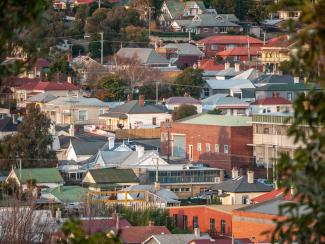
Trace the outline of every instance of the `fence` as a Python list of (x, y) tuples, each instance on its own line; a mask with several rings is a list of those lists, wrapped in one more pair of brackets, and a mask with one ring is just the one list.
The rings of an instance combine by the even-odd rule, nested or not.
[(116, 130), (116, 138), (119, 139), (129, 139), (127, 138), (134, 139), (153, 139), (160, 138), (160, 128), (150, 128), (146, 129), (140, 128), (142, 129), (128, 129)]

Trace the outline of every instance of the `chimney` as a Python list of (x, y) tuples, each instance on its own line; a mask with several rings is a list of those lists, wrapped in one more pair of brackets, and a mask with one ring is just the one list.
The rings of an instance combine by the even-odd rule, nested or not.
[(235, 72), (239, 72), (240, 70), (240, 64), (239, 63), (235, 63)]
[(232, 170), (232, 177), (233, 179), (239, 176), (239, 174), (238, 169), (234, 167)]
[(69, 130), (69, 135), (73, 137), (75, 136), (75, 129), (73, 124), (71, 124)]
[(194, 231), (195, 238), (200, 238), (201, 234), (200, 236), (200, 231), (198, 226), (195, 226)]
[(55, 213), (55, 217), (56, 221), (57, 221), (61, 220), (62, 214), (60, 209), (58, 207)]
[(159, 191), (160, 189), (160, 183), (159, 182), (155, 182), (154, 185), (156, 191)]
[(300, 77), (294, 77), (294, 83), (296, 84), (300, 82)]
[(127, 96), (127, 101), (129, 102), (133, 100), (132, 94), (130, 92)]
[(249, 184), (253, 184), (254, 182), (254, 171), (248, 170), (247, 173), (247, 180)]
[(223, 182), (224, 180), (224, 170), (220, 170), (219, 175), (220, 182)]
[(115, 137), (108, 137), (109, 145), (109, 150), (113, 149), (115, 145)]
[(72, 83), (72, 77), (71, 76), (67, 76), (67, 81), (68, 83)]
[(225, 64), (225, 70), (230, 68), (230, 64), (231, 63), (227, 62)]
[(190, 97), (190, 94), (187, 92), (185, 92), (184, 95), (184, 97)]
[(141, 158), (144, 154), (144, 147), (142, 146), (137, 145), (136, 148), (137, 153), (138, 151), (138, 158)]
[(144, 101), (145, 103), (144, 99), (144, 95), (139, 95), (139, 105), (142, 107), (144, 107)]
[(149, 228), (150, 227), (155, 226), (155, 222), (152, 220), (151, 219), (148, 223)]

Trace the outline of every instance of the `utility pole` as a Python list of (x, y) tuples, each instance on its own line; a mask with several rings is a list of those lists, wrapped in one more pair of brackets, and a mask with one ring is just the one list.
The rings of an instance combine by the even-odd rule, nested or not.
[(159, 101), (158, 96), (158, 83), (156, 80), (156, 104), (158, 104), (158, 99)]
[(149, 7), (151, 6), (147, 7), (148, 9), (148, 23), (149, 21), (148, 26), (148, 33), (149, 43), (150, 45), (151, 30), (151, 9), (155, 7)]
[(101, 0), (99, 0), (98, 8), (100, 9), (101, 7)]
[(103, 66), (103, 32), (98, 33), (101, 35), (101, 63)]

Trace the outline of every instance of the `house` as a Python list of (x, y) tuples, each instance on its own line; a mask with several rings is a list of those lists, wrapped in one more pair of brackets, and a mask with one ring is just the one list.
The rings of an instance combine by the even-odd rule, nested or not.
[(153, 49), (149, 48), (122, 48), (114, 55), (121, 60), (136, 59), (139, 61), (141, 65), (155, 68), (164, 67), (168, 67), (170, 66), (170, 62), (165, 58), (159, 54)]
[(252, 199), (251, 198), (251, 203), (254, 204), (261, 203), (277, 198), (281, 197), (282, 198), (287, 201), (294, 200), (293, 195), (291, 191), (287, 193), (284, 192), (286, 191), (282, 188), (278, 188), (266, 193)]
[(65, 82), (65, 83), (56, 82), (44, 81), (35, 82), (31, 81), (33, 82), (22, 83), (20, 86), (13, 89), (14, 93), (14, 97), (17, 101), (17, 106), (20, 107), (25, 107), (26, 105), (26, 101), (31, 97), (40, 93), (42, 93), (46, 92), (55, 96), (59, 97), (66, 96), (71, 93), (76, 96), (79, 94), (80, 89), (76, 86), (70, 83)]
[(0, 140), (2, 140), (7, 136), (15, 134), (17, 131), (18, 122), (16, 121), (14, 117), (5, 117), (1, 119), (0, 120)]
[(248, 47), (252, 48), (259, 47), (263, 46), (263, 41), (260, 40), (249, 36), (239, 35), (215, 35), (204, 38), (198, 41), (196, 41), (196, 45), (204, 52), (205, 52), (208, 57), (215, 57), (215, 56), (218, 52), (223, 51), (228, 49), (232, 49), (238, 47), (244, 47), (248, 48)]
[(123, 218), (122, 218), (116, 214), (112, 214), (112, 217), (107, 218), (103, 217), (91, 217), (93, 218), (85, 217), (81, 217), (80, 220), (82, 224), (82, 229), (88, 234), (95, 234), (99, 232), (103, 232), (107, 233), (112, 230), (115, 231), (118, 229), (121, 229), (127, 227), (132, 226), (128, 221), (127, 219)]
[(181, 19), (183, 14), (183, 9), (184, 11), (185, 4), (183, 1), (175, 0), (167, 0), (163, 2), (161, 9), (161, 14), (159, 17), (159, 24), (162, 29), (164, 29), (168, 28), (173, 20), (177, 19)]
[(182, 230), (193, 230), (197, 227), (201, 233), (208, 233), (213, 239), (220, 235), (231, 236), (232, 232), (232, 210), (241, 208), (245, 206), (241, 204), (237, 204), (235, 205), (197, 205), (187, 206), (171, 207), (169, 210), (170, 217), (174, 226), (175, 226)]
[(186, 17), (192, 16), (191, 17), (198, 15), (199, 14), (205, 13), (203, 12), (207, 9), (206, 8), (203, 2), (204, 1), (186, 1), (185, 4), (183, 12), (183, 16)]
[(277, 11), (277, 12), (279, 19), (284, 20), (299, 20), (299, 19), (301, 15), (302, 11), (297, 9), (296, 7), (290, 6), (285, 6), (285, 7)]
[(318, 86), (313, 86), (308, 84), (302, 83), (295, 83), (291, 84), (268, 84), (261, 87), (257, 87), (255, 90), (255, 95), (257, 100), (262, 98), (266, 98), (275, 97), (273, 96), (284, 98), (292, 102), (301, 93), (307, 92), (311, 90), (312, 89), (320, 90), (322, 89)]
[(193, 240), (210, 240), (211, 237), (207, 234), (203, 234), (197, 233), (195, 234), (167, 234), (153, 235), (143, 242), (143, 244), (172, 244), (170, 243), (177, 244), (181, 244), (188, 243)]
[(235, 63), (234, 67), (230, 67), (230, 63), (228, 62), (227, 61), (224, 65), (224, 69), (223, 69), (216, 73), (214, 79), (223, 80), (231, 79), (232, 78), (237, 76), (243, 72), (240, 67), (240, 65), (239, 63)]
[(47, 77), (47, 73), (49, 72), (50, 62), (46, 59), (42, 58), (38, 58), (35, 63), (31, 70), (24, 72), (26, 73), (22, 75), (29, 78), (39, 78), (42, 80), (46, 79)]
[(252, 133), (251, 118), (244, 116), (228, 116), (208, 114), (198, 114), (172, 123), (168, 126), (162, 125), (161, 130), (161, 150), (164, 155), (169, 155), (176, 158), (187, 159), (193, 163), (205, 163), (212, 167), (223, 169), (229, 172), (234, 167), (247, 167), (252, 161), (252, 149), (246, 145), (252, 143)]
[(85, 201), (88, 190), (89, 189), (78, 186), (57, 186), (59, 187), (51, 188), (47, 188), (41, 191), (41, 198), (58, 203), (65, 205), (69, 205), (73, 204), (74, 205), (78, 205), (84, 203)]
[(236, 61), (234, 62), (243, 61), (258, 61), (258, 58), (261, 47), (235, 47), (233, 48), (224, 50), (216, 53), (216, 56), (220, 57), (225, 60), (230, 61)]
[(216, 94), (226, 94), (230, 96), (236, 97), (242, 100), (246, 101), (250, 101), (255, 99), (255, 87), (251, 81), (247, 79), (230, 79), (226, 80), (212, 79), (207, 79), (203, 87), (203, 92), (202, 97), (205, 98), (209, 97)]
[(99, 118), (103, 121), (107, 129), (112, 130), (116, 130), (121, 128), (126, 129), (149, 128), (155, 128), (160, 126), (160, 123), (171, 119), (171, 114), (168, 113), (167, 109), (163, 106), (153, 104), (149, 104), (145, 103), (144, 96), (140, 95), (138, 100), (129, 100), (124, 104), (111, 109), (106, 113), (102, 114)]
[(178, 199), (177, 195), (173, 192), (167, 189), (160, 188), (160, 183), (156, 183), (152, 185), (132, 185), (128, 187), (121, 190), (122, 192), (117, 194), (117, 200), (122, 201), (129, 201), (131, 202), (127, 205), (131, 207), (134, 203), (134, 201), (140, 201), (145, 198), (146, 200), (147, 207), (164, 208), (175, 206), (179, 206), (180, 202)]
[(292, 106), (292, 102), (286, 99), (281, 97), (277, 97), (275, 93), (273, 97), (263, 98), (261, 98), (250, 104), (250, 114), (262, 114), (267, 113), (286, 112), (292, 112), (293, 110)]
[(281, 63), (285, 61), (289, 61), (290, 57), (290, 49), (292, 44), (291, 44), (289, 40), (289, 36), (285, 35), (279, 37), (277, 37), (268, 41), (268, 43), (261, 47), (259, 60), (261, 64), (263, 67), (263, 72), (267, 73), (268, 74), (280, 74), (281, 72), (280, 67)]
[(290, 75), (286, 75), (268, 74), (261, 74), (254, 79), (252, 80), (253, 84), (257, 87), (261, 87), (265, 85), (272, 84), (286, 84), (299, 83), (300, 81), (299, 77), (294, 77)]
[[(274, 168), (273, 167), (276, 159), (279, 157), (280, 153), (285, 153), (291, 157), (293, 157), (293, 153), (299, 146), (303, 146), (303, 142), (295, 142), (294, 138), (288, 136), (289, 127), (293, 122), (293, 112), (277, 112), (275, 113), (257, 114), (253, 114), (252, 118), (253, 132), (253, 141), (254, 155), (256, 158), (256, 163), (259, 167), (263, 167), (267, 169), (267, 174), (271, 174), (268, 169)], [(309, 129), (307, 125), (301, 125), (301, 130), (308, 131)]]
[(171, 111), (175, 110), (177, 108), (182, 105), (192, 105), (196, 107), (197, 111), (197, 113), (201, 113), (202, 111), (202, 103), (198, 100), (189, 96), (184, 96), (182, 97), (171, 97), (167, 99), (166, 98), (165, 104), (166, 108)]
[(225, 65), (221, 63), (217, 63), (215, 59), (216, 58), (210, 58), (206, 59), (203, 59), (198, 61), (197, 66), (198, 68), (203, 70), (203, 79), (208, 79), (215, 78), (218, 72), (225, 69)]
[(149, 226), (128, 226), (118, 229), (120, 230), (119, 237), (125, 244), (141, 244), (148, 238), (153, 235), (160, 234), (171, 234), (169, 230), (168, 230), (166, 226), (154, 226), (150, 221)]
[(18, 185), (25, 191), (28, 187), (28, 182), (31, 180), (35, 180), (38, 187), (45, 187), (54, 188), (60, 186), (64, 184), (63, 178), (62, 178), (58, 169), (56, 168), (27, 168), (23, 169), (12, 169), (9, 174), (6, 180), (7, 183), (11, 179), (15, 180)]
[(41, 111), (47, 114), (53, 123), (58, 124), (65, 125), (69, 124), (82, 125), (89, 124), (96, 125), (100, 125), (101, 121), (99, 120), (99, 116), (109, 111), (110, 107), (110, 103), (103, 102), (97, 98), (93, 98), (77, 97), (68, 96), (66, 97), (59, 97), (50, 101), (46, 103), (41, 107)]
[(223, 16), (214, 14), (198, 14), (190, 20), (186, 19), (178, 20), (174, 20), (171, 24), (171, 26), (175, 32), (189, 32), (206, 36), (210, 35), (214, 35), (217, 33), (223, 34), (231, 32), (241, 32), (241, 27), (237, 24), (232, 22)]
[(249, 114), (249, 103), (246, 102), (236, 97), (233, 97), (226, 94), (216, 94), (202, 100), (203, 107), (204, 111), (220, 110), (220, 114), (225, 115), (241, 115), (248, 116)]
[(239, 176), (238, 169), (233, 167), (232, 172), (232, 178), (223, 182), (218, 183), (213, 186), (206, 192), (201, 194), (209, 196), (209, 194), (212, 200), (215, 197), (220, 198), (221, 204), (225, 205), (242, 204), (250, 204), (250, 200), (256, 197), (265, 193), (265, 192), (269, 192), (273, 190), (273, 188), (269, 186), (259, 182), (254, 179), (254, 172), (249, 170), (247, 171), (247, 175), (243, 176)]
[(123, 169), (107, 168), (102, 169), (92, 169), (87, 172), (82, 182), (84, 185), (89, 187), (89, 190), (93, 190), (98, 191), (105, 189), (121, 189), (133, 185), (138, 185), (139, 181), (132, 169)]
[(194, 45), (187, 43), (169, 43), (164, 46), (157, 49), (157, 52), (163, 55), (174, 64), (178, 67), (182, 69), (186, 68), (187, 67), (192, 67), (196, 62), (197, 64), (198, 60), (204, 56), (204, 53)]

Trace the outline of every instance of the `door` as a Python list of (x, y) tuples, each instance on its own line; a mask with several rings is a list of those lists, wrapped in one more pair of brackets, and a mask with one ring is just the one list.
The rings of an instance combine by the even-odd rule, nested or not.
[(193, 145), (189, 145), (189, 160), (192, 161), (193, 161)]
[(173, 135), (172, 140), (172, 156), (181, 158), (185, 158), (186, 156), (186, 139), (184, 135)]

